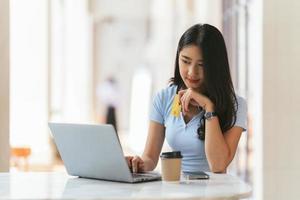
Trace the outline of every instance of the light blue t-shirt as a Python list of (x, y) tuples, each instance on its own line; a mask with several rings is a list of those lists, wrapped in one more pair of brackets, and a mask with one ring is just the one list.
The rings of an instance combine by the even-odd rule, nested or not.
[[(165, 133), (166, 139), (170, 147), (175, 151), (180, 151), (183, 157), (182, 162), (182, 171), (210, 171), (205, 152), (204, 142), (198, 138), (197, 130), (200, 124), (200, 118), (204, 115), (204, 111), (203, 111), (196, 115), (186, 124), (181, 113), (179, 117), (176, 117), (171, 114), (172, 105), (174, 97), (176, 93), (177, 86), (173, 85), (166, 88), (157, 93), (157, 94), (154, 98), (152, 107), (150, 115), (150, 120), (157, 122), (165, 126)], [(240, 126), (245, 132), (247, 125), (247, 105), (245, 100), (241, 97), (237, 96), (238, 108), (237, 113), (237, 117), (234, 126)]]

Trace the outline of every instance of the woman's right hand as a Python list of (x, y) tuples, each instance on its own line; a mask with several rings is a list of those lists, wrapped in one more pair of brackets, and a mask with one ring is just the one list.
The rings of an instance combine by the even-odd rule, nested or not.
[(127, 163), (130, 169), (133, 173), (144, 172), (144, 167), (145, 169), (144, 162), (141, 157), (137, 156), (125, 156), (125, 157), (127, 161)]

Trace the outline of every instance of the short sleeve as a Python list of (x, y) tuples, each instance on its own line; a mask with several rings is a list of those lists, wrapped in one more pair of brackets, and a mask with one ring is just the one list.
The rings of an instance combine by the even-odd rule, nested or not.
[(247, 129), (247, 104), (245, 99), (241, 97), (238, 97), (237, 95), (237, 101), (238, 105), (237, 110), (236, 122), (235, 122), (234, 126), (237, 126), (243, 128), (243, 131), (246, 131)]
[(151, 109), (150, 114), (150, 120), (157, 122), (164, 125), (164, 106), (163, 95), (163, 91), (159, 91), (155, 96), (153, 100)]

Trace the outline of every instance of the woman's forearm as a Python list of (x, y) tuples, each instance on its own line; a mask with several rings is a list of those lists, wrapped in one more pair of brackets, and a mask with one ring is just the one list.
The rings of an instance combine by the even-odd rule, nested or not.
[[(221, 129), (220, 126), (218, 117), (214, 117), (206, 121), (205, 132), (205, 149), (206, 155), (211, 171), (214, 172), (220, 173), (225, 172), (228, 164), (228, 162), (230, 155), (230, 151), (228, 146), (225, 140)], [(213, 111), (213, 107), (208, 107), (210, 108), (206, 108), (207, 112)]]

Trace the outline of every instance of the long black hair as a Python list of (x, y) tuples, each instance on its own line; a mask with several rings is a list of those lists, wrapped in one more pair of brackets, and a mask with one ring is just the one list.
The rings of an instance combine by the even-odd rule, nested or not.
[[(196, 24), (184, 32), (179, 41), (176, 55), (174, 76), (170, 80), (171, 85), (177, 85), (177, 91), (185, 86), (180, 74), (179, 67), (179, 54), (183, 48), (194, 44), (202, 50), (203, 61), (204, 79), (203, 85), (204, 91), (200, 91), (209, 98), (213, 102), (220, 124), (221, 129), (223, 133), (230, 129), (234, 124), (236, 120), (237, 100), (231, 78), (229, 65), (226, 47), (224, 39), (220, 31), (214, 26), (207, 24)], [(205, 140), (205, 120), (201, 118), (199, 127), (197, 131), (198, 135), (201, 140)]]

